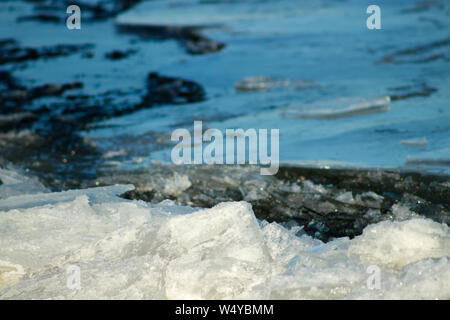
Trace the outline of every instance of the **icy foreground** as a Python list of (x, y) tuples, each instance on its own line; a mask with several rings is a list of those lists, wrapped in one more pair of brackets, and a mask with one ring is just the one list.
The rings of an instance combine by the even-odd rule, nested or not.
[[(169, 201), (154, 205), (139, 201), (125, 200), (116, 196), (134, 188), (133, 186), (118, 185), (107, 187), (63, 192), (12, 196), (0, 201), (0, 299), (435, 299), (450, 299), (450, 231), (448, 226), (425, 219), (412, 217), (404, 221), (386, 221), (368, 226), (362, 235), (352, 240), (345, 238), (336, 239), (325, 244), (302, 233), (299, 227), (289, 230), (276, 223), (259, 222), (255, 217), (250, 204), (243, 202), (222, 203), (210, 209), (200, 209), (178, 206)], [(79, 266), (81, 283), (79, 290), (70, 286), (71, 266)], [(377, 267), (380, 271), (380, 289), (371, 280)]]

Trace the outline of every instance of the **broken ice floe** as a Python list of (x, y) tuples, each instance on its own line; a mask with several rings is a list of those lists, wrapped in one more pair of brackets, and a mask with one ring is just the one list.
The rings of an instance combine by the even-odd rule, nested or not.
[(247, 77), (240, 81), (235, 84), (236, 90), (241, 92), (254, 91), (265, 91), (271, 88), (282, 87), (286, 87), (291, 86), (297, 89), (301, 89), (312, 88), (320, 87), (321, 86), (313, 81), (278, 79), (266, 76), (255, 76), (253, 77)]
[(357, 97), (346, 98), (342, 98), (326, 101), (320, 101), (299, 106), (287, 106), (280, 109), (283, 116), (288, 117), (295, 117), (305, 119), (335, 119), (345, 117), (354, 116), (372, 113), (385, 112), (389, 111), (391, 109), (388, 105), (391, 97), (387, 96), (373, 100), (369, 100)]
[(29, 190), (27, 195), (17, 195), (9, 197), (0, 201), (0, 210), (4, 210), (21, 209), (52, 204), (67, 201), (71, 201), (82, 195), (88, 199), (91, 203), (95, 203), (107, 200), (107, 199), (117, 201), (121, 200), (115, 196), (117, 196), (134, 189), (134, 186), (130, 185), (117, 185), (115, 186), (103, 187), (80, 190), (72, 190), (55, 193), (40, 193), (33, 189)]
[(416, 138), (414, 139), (410, 139), (402, 140), (401, 139), (400, 144), (408, 146), (421, 147), (427, 146), (428, 142), (426, 138)]
[(222, 202), (243, 200), (251, 203), (257, 218), (271, 221), (296, 223), (303, 227), (307, 234), (325, 241), (338, 237), (359, 235), (366, 226), (384, 220), (397, 220), (395, 205), (400, 205), (419, 215), (424, 216), (438, 222), (450, 224), (447, 176), (426, 175), (398, 170), (360, 169), (322, 165), (315, 167), (281, 166), (277, 176), (260, 176), (258, 167), (246, 166), (216, 166), (202, 165), (178, 166), (153, 162), (151, 169), (129, 170), (104, 170), (94, 182), (98, 185), (110, 185), (115, 183), (136, 185), (136, 189), (125, 193), (122, 197), (132, 200), (142, 200), (152, 203), (158, 203), (166, 199), (172, 199), (176, 204), (207, 208), (212, 207)]
[[(254, 216), (251, 205), (245, 202), (222, 203), (210, 209), (200, 209), (178, 206), (166, 201), (159, 204), (147, 204), (141, 201), (126, 201), (112, 195), (131, 188), (126, 186), (46, 194), (44, 199), (39, 195), (23, 204), (20, 198), (1, 199), (0, 225), (0, 299), (347, 299), (369, 298), (384, 299), (450, 299), (450, 231), (448, 226), (422, 218), (412, 218), (397, 222), (383, 222), (367, 227), (362, 235), (354, 239), (340, 238), (325, 244), (304, 234), (300, 236), (276, 223), (260, 222)], [(372, 263), (381, 269), (380, 288), (370, 289), (367, 285), (367, 267)], [(68, 266), (80, 267), (80, 289), (74, 289), (67, 285)], [(4, 201), (9, 201), (12, 210), (5, 210)]]

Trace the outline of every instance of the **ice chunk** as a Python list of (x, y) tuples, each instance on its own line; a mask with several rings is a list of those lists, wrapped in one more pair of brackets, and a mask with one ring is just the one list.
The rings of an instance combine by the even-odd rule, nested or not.
[(408, 220), (414, 217), (418, 218), (419, 217), (416, 213), (412, 211), (407, 207), (403, 205), (398, 204), (394, 204), (392, 207), (392, 211), (394, 216), (394, 219), (397, 221), (403, 221)]
[(425, 138), (415, 138), (417, 139), (412, 139), (402, 140), (401, 139), (400, 144), (408, 146), (423, 147), (427, 145), (428, 143), (427, 139)]
[[(383, 222), (366, 227), (362, 236), (353, 239), (340, 238), (324, 243), (299, 232), (299, 226), (288, 229), (276, 223), (256, 220), (250, 204), (243, 202), (222, 203), (210, 209), (203, 209), (178, 206), (171, 200), (155, 204), (120, 199), (115, 195), (133, 188), (129, 186), (114, 186), (57, 193), (24, 196), (24, 205), (17, 199), (11, 198), (0, 201), (3, 205), (11, 199), (17, 208), (0, 212), (0, 299), (276, 299), (403, 299), (408, 298), (449, 299), (450, 253), (450, 231), (446, 225), (408, 215), (405, 208), (393, 208), (394, 213), (404, 211), (403, 221)], [(381, 287), (374, 290), (367, 287), (367, 265), (377, 264), (381, 272)], [(79, 268), (79, 286), (71, 286), (69, 268)]]
[(395, 272), (388, 270), (383, 270), (380, 275), (380, 288), (376, 290), (367, 290), (367, 288), (363, 288), (356, 290), (346, 298), (351, 299), (386, 299), (390, 300), (397, 299), (412, 299), (416, 300), (421, 299), (434, 300), (441, 299), (446, 300), (450, 299), (450, 262), (448, 257), (438, 259), (426, 259), (407, 265), (402, 272)]
[(118, 260), (103, 260), (99, 259), (74, 265), (80, 268), (80, 289), (68, 287), (68, 267), (55, 267), (47, 273), (36, 275), (7, 288), (0, 292), (0, 299), (122, 299), (165, 299), (163, 276), (164, 267), (167, 262), (158, 256), (144, 256)]
[(9, 262), (0, 260), (0, 289), (8, 285), (13, 284), (17, 282), (22, 278), (25, 273), (24, 268), (20, 265), (16, 265)]
[(299, 254), (307, 261), (311, 261), (318, 260), (313, 255), (309, 254), (308, 250), (314, 247), (322, 244), (322, 242), (305, 235), (301, 237), (296, 236), (280, 225), (276, 223), (267, 223), (262, 227), (265, 243), (273, 260), (272, 273), (276, 274), (284, 273), (294, 259), (297, 259)]
[(381, 112), (385, 112), (391, 110), (388, 105), (390, 101), (390, 97), (384, 97), (373, 100), (369, 100), (357, 97), (353, 97), (349, 98), (341, 98), (329, 101), (322, 101), (298, 107), (290, 106), (282, 109), (282, 114), (288, 117), (292, 117), (292, 116), (305, 119), (335, 119), (343, 117), (353, 116), (370, 113)]
[(368, 207), (375, 208), (380, 208), (382, 202), (384, 198), (384, 197), (377, 194), (373, 192), (366, 192), (361, 194), (357, 194), (354, 198), (352, 191), (347, 191), (349, 192), (343, 192), (336, 197), (334, 198), (337, 200), (344, 203), (352, 204), (356, 204)]
[(169, 195), (173, 195), (175, 196), (180, 194), (191, 186), (191, 183), (187, 175), (181, 175), (175, 172), (173, 177), (167, 178), (165, 181), (164, 192)]
[(5, 212), (0, 212), (0, 256), (8, 261), (22, 265), (29, 271), (36, 271), (41, 268), (52, 263), (56, 257), (70, 252), (95, 240), (100, 240), (101, 236), (112, 230), (111, 224), (106, 217), (99, 217), (89, 204), (86, 196), (80, 196), (72, 201), (61, 202), (40, 207), (20, 210), (16, 209)]
[(304, 190), (307, 192), (315, 193), (326, 194), (327, 192), (326, 188), (323, 186), (319, 184), (315, 184), (309, 180), (305, 180), (303, 183)]
[(134, 189), (134, 185), (116, 185), (114, 186), (102, 187), (80, 190), (70, 190), (64, 192), (26, 195), (10, 197), (0, 201), (0, 211), (3, 210), (22, 209), (36, 207), (44, 205), (53, 204), (64, 201), (72, 201), (80, 195), (86, 195), (91, 203), (98, 203), (110, 201), (116, 201), (120, 200), (116, 196)]
[(271, 283), (271, 299), (342, 299), (348, 296), (354, 289), (362, 286), (366, 278), (365, 269), (359, 265), (348, 263), (338, 263), (332, 264), (331, 261), (321, 261), (329, 264), (320, 265), (312, 267), (305, 264), (300, 260), (295, 265), (294, 269), (283, 275), (273, 277)]
[[(85, 194), (73, 200), (34, 208), (16, 210), (0, 213), (2, 220), (1, 226), (9, 226), (2, 236), (1, 256), (23, 267), (31, 278), (6, 289), (0, 295), (4, 298), (180, 298), (235, 298), (264, 297), (267, 292), (260, 289), (270, 271), (270, 257), (264, 244), (261, 230), (248, 203), (223, 203), (211, 209), (195, 211), (165, 204), (152, 206), (136, 201), (129, 201), (116, 203), (90, 204)], [(74, 292), (65, 286), (67, 265), (76, 265), (80, 267), (83, 281), (79, 292)], [(131, 218), (120, 222), (120, 214), (132, 211)], [(172, 208), (172, 213), (166, 212), (165, 208)]]
[(250, 205), (244, 202), (238, 203), (223, 203), (211, 209), (201, 211), (195, 214), (175, 217), (168, 222), (175, 248), (181, 249), (180, 256), (170, 262), (166, 273), (167, 297), (173, 299), (236, 299), (265, 298), (257, 289), (258, 285), (262, 285), (265, 281), (270, 270), (269, 261), (270, 257), (263, 243), (262, 234)]
[(127, 153), (128, 152), (124, 149), (119, 149), (121, 150), (113, 151), (109, 151), (105, 153), (104, 153), (102, 157), (106, 159), (114, 158), (126, 155)]
[(345, 192), (336, 197), (336, 200), (347, 203), (354, 203), (355, 200), (354, 199), (353, 195), (351, 191), (347, 192)]
[(429, 259), (419, 261), (405, 267), (403, 274), (399, 277), (388, 277), (384, 283), (384, 287), (382, 291), (382, 298), (387, 299), (397, 299), (400, 297), (404, 299), (450, 299), (450, 262), (448, 257), (437, 260)]
[(36, 179), (28, 177), (17, 172), (3, 169), (0, 169), (0, 181), (2, 181), (2, 184), (0, 184), (0, 200), (3, 199), (14, 196), (19, 196), (28, 194), (45, 193), (50, 191), (46, 188)]
[(414, 218), (410, 220), (399, 222), (384, 221), (374, 225), (370, 225), (366, 228), (361, 236), (355, 238), (352, 242), (348, 252), (349, 256), (368, 265), (373, 264), (387, 268), (392, 268), (399, 269), (410, 263), (429, 258), (438, 258), (450, 256), (450, 235), (449, 228), (445, 225), (430, 220)]
[(236, 90), (241, 92), (250, 91), (264, 91), (271, 88), (278, 87), (295, 86), (299, 89), (320, 87), (321, 86), (311, 81), (293, 80), (283, 80), (270, 77), (266, 76), (254, 76), (252, 77), (247, 77), (236, 83), (235, 86)]

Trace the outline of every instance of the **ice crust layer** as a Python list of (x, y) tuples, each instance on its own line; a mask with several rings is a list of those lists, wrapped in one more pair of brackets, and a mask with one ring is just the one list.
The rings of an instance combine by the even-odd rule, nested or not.
[[(248, 202), (234, 202), (222, 203), (210, 209), (177, 206), (170, 199), (154, 205), (139, 201), (125, 200), (117, 196), (133, 186), (117, 186), (63, 192), (16, 196), (0, 200), (0, 299), (450, 299), (450, 233), (449, 226), (414, 216), (402, 221), (387, 221), (368, 226), (362, 235), (353, 239), (341, 238), (325, 243), (303, 234), (298, 226), (288, 230), (280, 224), (257, 220)], [(371, 267), (379, 268), (380, 286), (375, 288), (367, 284), (373, 275)], [(79, 288), (73, 288), (73, 267), (80, 269)]]

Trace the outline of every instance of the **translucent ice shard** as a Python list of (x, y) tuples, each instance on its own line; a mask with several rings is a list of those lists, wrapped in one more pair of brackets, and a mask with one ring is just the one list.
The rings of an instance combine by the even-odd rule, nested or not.
[[(223, 202), (209, 209), (178, 206), (172, 201), (167, 200), (157, 204), (122, 199), (116, 196), (133, 186), (115, 186), (65, 192), (23, 196), (23, 205), (16, 197), (0, 200), (0, 204), (15, 205), (14, 209), (0, 210), (0, 299), (300, 299), (450, 299), (450, 232), (447, 225), (417, 217), (405, 207), (397, 206), (393, 208), (397, 222), (386, 221), (367, 226), (362, 235), (353, 239), (346, 237), (329, 239), (327, 244), (308, 236), (300, 226), (286, 223), (286, 228), (274, 222), (258, 221), (250, 204), (246, 202)], [(367, 286), (369, 265), (375, 265), (380, 271), (380, 287), (374, 290)], [(375, 194), (365, 194), (373, 199), (380, 197)], [(319, 189), (313, 194), (322, 194)]]
[(43, 193), (50, 192), (36, 179), (32, 178), (22, 175), (17, 172), (3, 169), (0, 169), (0, 181), (3, 181), (0, 185), (0, 200), (3, 199), (14, 196), (19, 196), (28, 194)]
[(269, 263), (270, 257), (264, 244), (261, 231), (249, 204), (244, 202), (238, 203), (223, 203), (211, 209), (189, 215), (175, 217), (169, 221), (169, 227), (175, 248), (180, 249), (180, 255), (169, 263), (166, 275), (166, 291), (168, 299), (225, 299), (264, 298), (264, 294), (258, 291), (257, 287), (265, 282), (270, 269)]
[(370, 100), (359, 98), (341, 98), (329, 101), (322, 101), (297, 107), (293, 106), (286, 107), (281, 110), (283, 115), (287, 117), (296, 117), (306, 119), (334, 119), (344, 117), (354, 116), (363, 114), (379, 112), (385, 112), (391, 110), (388, 105), (390, 101), (390, 97), (384, 97), (374, 100)]
[(438, 258), (450, 256), (450, 234), (447, 226), (430, 220), (416, 218), (410, 220), (398, 222), (384, 221), (377, 224), (368, 226), (364, 231), (362, 235), (354, 239), (348, 251), (349, 256), (368, 265), (372, 264), (388, 268), (399, 269), (410, 263), (429, 258)]
[(44, 205), (53, 204), (64, 201), (71, 201), (82, 195), (86, 195), (91, 203), (97, 203), (106, 202), (111, 200), (115, 201), (119, 201), (118, 195), (134, 189), (134, 186), (130, 185), (118, 185), (114, 186), (102, 187), (79, 190), (71, 190), (63, 192), (51, 193), (40, 193), (28, 195), (14, 196), (8, 198), (0, 201), (0, 210), (22, 209), (36, 207)]

